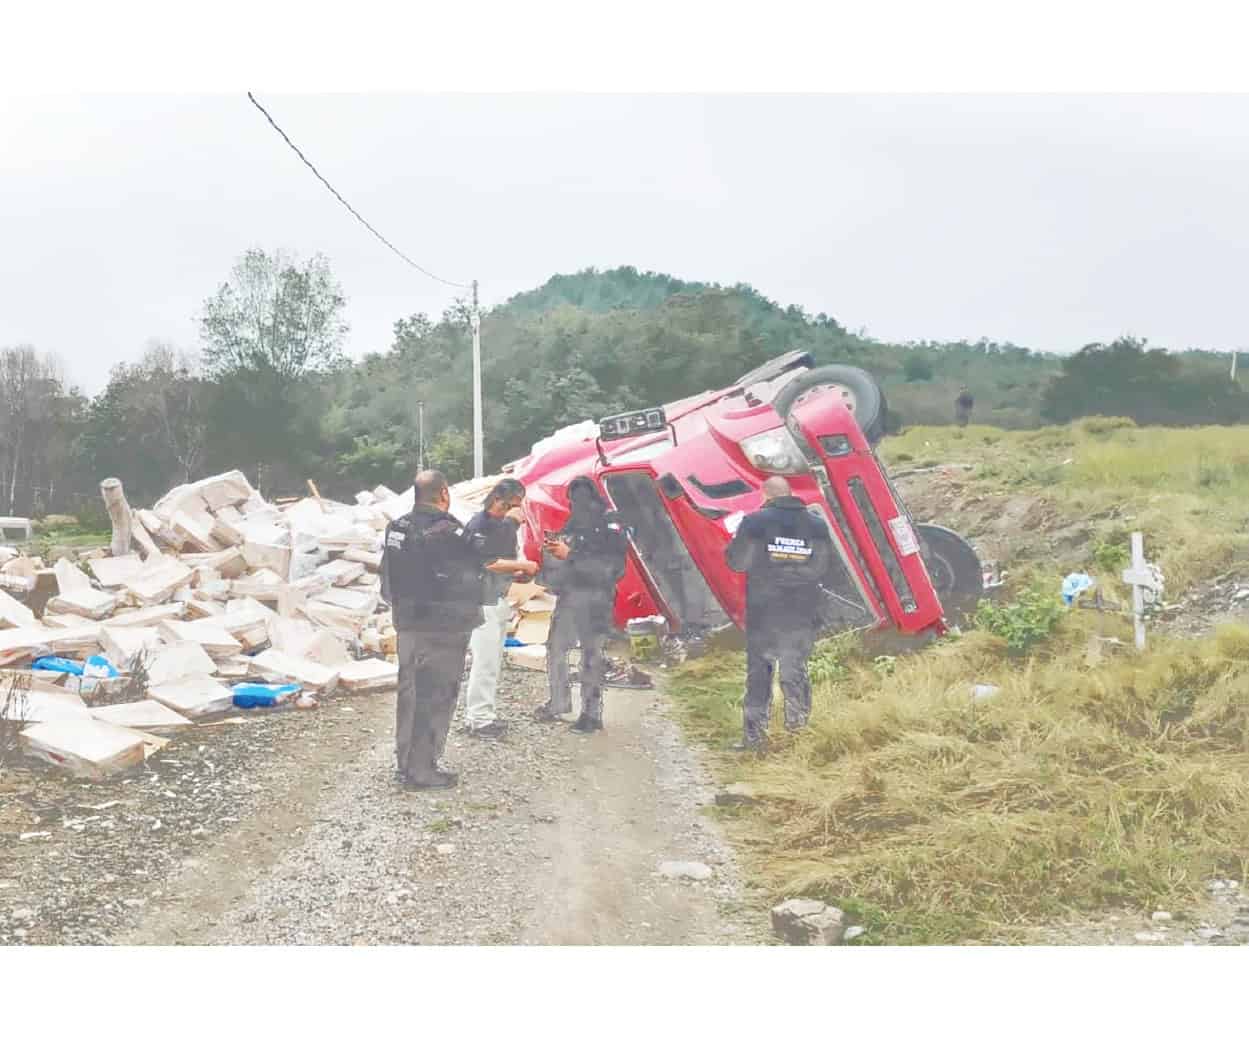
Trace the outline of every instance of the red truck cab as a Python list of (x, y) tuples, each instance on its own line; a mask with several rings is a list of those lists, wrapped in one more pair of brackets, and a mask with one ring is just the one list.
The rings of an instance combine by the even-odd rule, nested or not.
[(531, 454), (506, 469), (527, 486), (525, 548), (531, 559), (540, 560), (543, 534), (561, 529), (568, 516), (567, 484), (578, 475), (592, 478), (629, 530), (630, 549), (625, 578), (618, 584), (614, 618), (621, 628), (629, 619), (662, 614), (674, 632), (705, 632), (745, 621), (745, 576), (728, 568), (724, 552), (742, 517), (763, 505), (762, 484), (770, 475), (785, 475), (797, 497), (827, 524), (837, 553), (836, 572), (825, 584), (847, 607), (840, 628), (892, 628), (909, 637), (943, 633), (949, 621), (938, 588), (965, 608), (983, 588), (979, 563), (969, 546), (946, 529), (913, 524), (868, 439), (883, 433), (883, 398), (867, 373), (837, 365), (812, 370), (809, 355), (795, 353), (778, 359), (728, 387), (655, 408), (570, 427), (537, 444)]

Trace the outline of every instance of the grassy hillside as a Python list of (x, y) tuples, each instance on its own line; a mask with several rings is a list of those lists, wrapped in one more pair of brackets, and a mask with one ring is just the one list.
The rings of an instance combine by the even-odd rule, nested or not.
[[(870, 928), (864, 941), (932, 943), (1019, 939), (1025, 926), (1122, 907), (1137, 911), (1194, 906), (1212, 875), (1245, 879), (1249, 866), (1249, 628), (1231, 623), (1196, 641), (1154, 625), (1145, 654), (1132, 652), (1129, 617), (1058, 607), (1058, 582), (1068, 567), (1084, 565), (1098, 576), (1110, 600), (1127, 601), (1118, 579), (1129, 530), (1144, 531), (1148, 553), (1165, 570), (1168, 601), (1249, 557), (1249, 429), (1158, 430), (1087, 419), (1075, 427), (1011, 433), (985, 428), (915, 430), (884, 445), (897, 470), (938, 462), (970, 462), (977, 468), (922, 475), (899, 484), (918, 513), (958, 526), (961, 519), (977, 522), (1014, 570), (1006, 601), (981, 611), (977, 629), (906, 658), (873, 660), (854, 644), (825, 643), (813, 661), (815, 707), (811, 729), (793, 738), (775, 726), (772, 754), (760, 760), (715, 756), (724, 779), (753, 784), (761, 800), (754, 806), (723, 811), (758, 881), (773, 895), (810, 894), (856, 912)], [(738, 656), (689, 663), (676, 676), (672, 691), (691, 731), (718, 751), (739, 734), (743, 660)], [(997, 695), (976, 701), (972, 684), (995, 684)], [(995, 515), (1027, 518), (1003, 532), (994, 526)]]

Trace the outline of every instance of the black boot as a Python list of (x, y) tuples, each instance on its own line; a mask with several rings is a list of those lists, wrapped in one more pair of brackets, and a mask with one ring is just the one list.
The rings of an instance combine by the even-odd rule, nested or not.
[(571, 726), (572, 730), (583, 733), (590, 733), (599, 730), (603, 728), (602, 720), (583, 714)]

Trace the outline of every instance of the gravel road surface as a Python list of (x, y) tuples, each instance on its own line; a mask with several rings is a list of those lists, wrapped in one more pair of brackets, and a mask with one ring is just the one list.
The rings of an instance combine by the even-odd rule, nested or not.
[[(0, 944), (724, 944), (769, 942), (766, 907), (745, 886), (729, 849), (704, 810), (716, 792), (698, 755), (683, 740), (659, 691), (607, 690), (606, 731), (587, 736), (530, 720), (529, 712), (545, 699), (543, 674), (508, 668), (499, 704), (511, 727), (503, 741), (470, 738), (454, 723), (445, 763), (462, 775), (454, 791), (406, 793), (393, 780), (393, 694), (331, 697), (316, 712), (255, 713), (181, 737), (132, 776), (94, 785), (23, 767), (0, 778)], [(658, 874), (661, 862), (700, 861), (713, 871), (706, 881), (674, 880)]]

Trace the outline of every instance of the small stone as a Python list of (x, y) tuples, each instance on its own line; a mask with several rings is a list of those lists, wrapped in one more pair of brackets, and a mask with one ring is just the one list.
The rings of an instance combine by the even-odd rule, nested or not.
[(846, 929), (843, 937), (845, 941), (851, 941), (866, 933), (866, 929), (861, 926), (852, 926)]
[(449, 855), (455, 853), (455, 845), (448, 843), (444, 843), (436, 845), (435, 850), (439, 855)]
[(1152, 914), (1152, 921), (1159, 923), (1172, 921), (1173, 916), (1170, 912), (1164, 911), (1157, 911)]
[(30, 908), (19, 908), (12, 911), (11, 916), (14, 920), (29, 920), (35, 917), (35, 911)]
[(807, 899), (791, 899), (771, 909), (771, 920), (774, 933), (789, 945), (840, 945), (845, 935), (846, 929), (843, 911), (817, 900)]
[(1154, 932), (1137, 932), (1134, 937), (1137, 942), (1148, 943), (1154, 943), (1164, 941), (1166, 937), (1160, 933)]
[(1196, 931), (1197, 937), (1203, 940), (1209, 940), (1217, 938), (1223, 934), (1222, 931), (1216, 928), (1201, 928)]
[(740, 782), (729, 785), (715, 797), (715, 804), (723, 806), (754, 804), (758, 800), (756, 790), (749, 784)]
[(1215, 893), (1224, 891), (1228, 889), (1228, 882), (1221, 880), (1213, 880), (1207, 884), (1208, 891)]
[(1236, 592), (1234, 597), (1236, 601), (1242, 601), (1249, 598), (1249, 588), (1241, 588)]
[(710, 867), (703, 863), (688, 861), (663, 861), (659, 867), (659, 872), (662, 876), (673, 879), (685, 879), (697, 881), (707, 880), (713, 875)]
[(19, 929), (14, 929), (14, 936), (20, 939), (24, 939), (28, 934), (26, 929)]
[(1000, 687), (992, 684), (974, 684), (972, 688), (972, 695), (973, 699), (978, 701), (988, 699), (1000, 692)]

